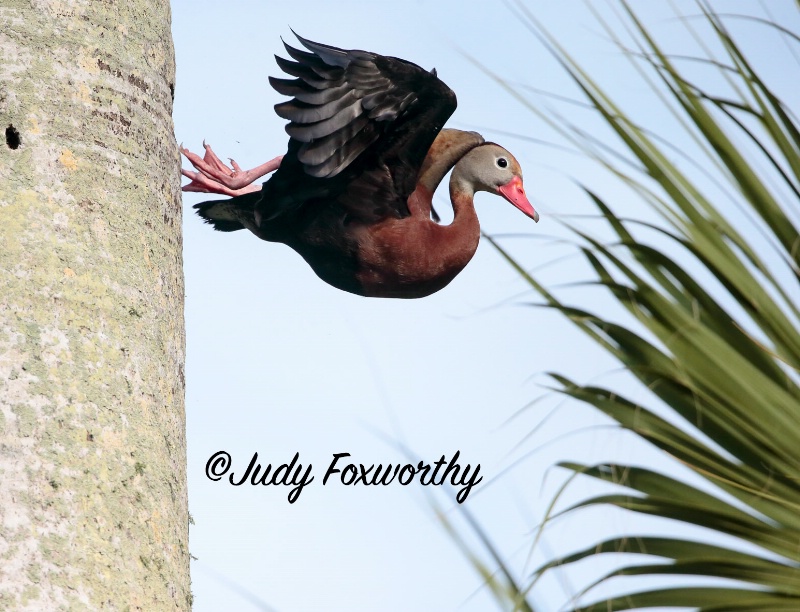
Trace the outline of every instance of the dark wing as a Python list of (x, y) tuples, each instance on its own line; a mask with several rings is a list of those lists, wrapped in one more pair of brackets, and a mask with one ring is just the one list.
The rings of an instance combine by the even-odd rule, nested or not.
[(295, 79), (270, 78), (270, 83), (280, 93), (294, 98), (275, 107), (278, 115), (289, 120), (286, 130), (290, 137), (288, 151), (280, 167), (265, 189), (262, 215), (271, 218), (296, 207), (318, 205), (320, 200), (338, 202), (347, 214), (369, 222), (388, 216), (403, 217), (409, 214), (406, 201), (415, 188), (420, 166), (434, 139), (456, 106), (455, 94), (433, 74), (412, 63), (359, 50), (348, 51), (298, 38), (308, 52), (284, 46), (294, 62), (276, 57), (279, 66)]

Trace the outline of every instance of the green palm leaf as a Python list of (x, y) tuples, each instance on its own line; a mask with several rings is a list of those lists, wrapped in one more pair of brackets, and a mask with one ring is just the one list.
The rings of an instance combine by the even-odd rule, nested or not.
[[(586, 188), (586, 194), (615, 238), (613, 244), (573, 228), (576, 247), (595, 275), (591, 282), (614, 297), (628, 311), (629, 323), (614, 322), (584, 306), (565, 303), (510, 256), (496, 240), (489, 239), (544, 300), (546, 306), (558, 310), (624, 365), (650, 392), (652, 406), (631, 401), (616, 390), (579, 384), (560, 374), (550, 374), (559, 392), (591, 405), (696, 474), (692, 484), (670, 474), (668, 461), (661, 472), (630, 465), (564, 463), (560, 466), (579, 475), (617, 485), (619, 492), (594, 496), (550, 517), (574, 515), (589, 507), (610, 506), (716, 532), (731, 546), (681, 536), (657, 538), (633, 533), (592, 544), (579, 552), (555, 558), (535, 571), (535, 579), (553, 569), (604, 553), (629, 553), (633, 562), (586, 586), (581, 595), (607, 579), (622, 576), (681, 576), (688, 586), (639, 590), (628, 580), (629, 592), (579, 608), (585, 610), (619, 610), (658, 606), (686, 606), (708, 611), (800, 610), (800, 346), (800, 311), (790, 297), (800, 281), (800, 235), (794, 221), (800, 208), (800, 128), (791, 109), (761, 79), (719, 16), (704, 1), (698, 4), (702, 18), (725, 56), (696, 58), (717, 71), (728, 86), (725, 95), (710, 91), (682, 74), (678, 62), (665, 53), (625, 0), (619, 2), (636, 47), (627, 50), (612, 28), (600, 22), (707, 157), (696, 163), (735, 200), (737, 217), (743, 213), (757, 230), (759, 241), (747, 240), (727, 211), (705, 193), (705, 187), (682, 170), (673, 150), (631, 119), (521, 3), (515, 7), (519, 15), (556, 58), (632, 157), (622, 161), (580, 130), (522, 98), (525, 105), (637, 194), (663, 221), (657, 225), (620, 218), (606, 198)], [(737, 586), (692, 586), (695, 575), (735, 580)], [(774, 36), (798, 37), (775, 24)], [(492, 77), (510, 92), (513, 86), (492, 73)], [(676, 418), (662, 418), (665, 405)], [(638, 238), (644, 228), (651, 241)]]

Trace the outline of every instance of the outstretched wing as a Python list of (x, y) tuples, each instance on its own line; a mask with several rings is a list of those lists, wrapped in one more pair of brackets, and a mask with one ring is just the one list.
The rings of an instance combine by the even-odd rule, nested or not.
[[(358, 50), (347, 51), (297, 37), (308, 52), (284, 44), (293, 61), (276, 57), (279, 67), (294, 79), (270, 78), (270, 83), (280, 93), (293, 99), (275, 106), (276, 113), (289, 121), (286, 130), (290, 137), (289, 148), (279, 171), (271, 180), (281, 208), (334, 199), (350, 214), (365, 220), (373, 220), (387, 216), (403, 217), (409, 214), (406, 201), (414, 189), (421, 164), (434, 139), (456, 106), (455, 94), (433, 73), (407, 61)], [(296, 186), (303, 202), (293, 201), (289, 190), (280, 188), (282, 182)], [(301, 170), (304, 176), (302, 181), (295, 175)], [(274, 206), (275, 199), (265, 194)]]

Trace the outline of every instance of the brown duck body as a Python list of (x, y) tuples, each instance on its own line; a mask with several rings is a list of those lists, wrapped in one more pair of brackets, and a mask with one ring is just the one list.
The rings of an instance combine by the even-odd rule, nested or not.
[[(327, 223), (317, 231), (307, 232), (301, 240), (286, 242), (301, 254), (321, 279), (341, 289), (368, 297), (416, 298), (424, 297), (442, 289), (468, 264), (477, 249), (480, 233), (478, 220), (473, 209), (468, 207), (448, 226), (439, 225), (430, 218), (432, 194), (420, 186), (408, 200), (412, 215), (402, 219), (388, 218), (371, 225), (355, 222), (341, 228), (341, 235), (333, 237)], [(320, 240), (307, 240), (312, 236)]]
[[(423, 163), (415, 189), (407, 199), (408, 216), (385, 216), (377, 221), (360, 219), (351, 214), (335, 195), (326, 201), (318, 199), (310, 205), (299, 207), (290, 213), (271, 218), (259, 217), (254, 211), (260, 206), (269, 211), (269, 182), (261, 191), (206, 205), (201, 214), (207, 216), (223, 230), (246, 228), (263, 240), (287, 244), (302, 256), (322, 280), (339, 289), (367, 297), (417, 298), (429, 295), (445, 287), (471, 260), (479, 244), (480, 228), (470, 195), (465, 193), (450, 194), (454, 209), (453, 222), (442, 226), (431, 218), (433, 193), (445, 175), (468, 151), (484, 142), (477, 133), (449, 129), (440, 132)], [(271, 180), (281, 178), (279, 169)]]
[[(263, 240), (285, 243), (301, 255), (322, 280), (342, 290), (369, 297), (420, 298), (444, 288), (468, 264), (478, 247), (480, 228), (473, 204), (474, 191), (484, 190), (500, 194), (533, 219), (539, 219), (523, 192), (519, 164), (508, 152), (475, 133), (441, 128), (456, 106), (455, 94), (433, 74), (409, 62), (361, 51), (347, 51), (299, 39), (312, 53), (287, 48), (295, 63), (277, 57), (279, 64), (294, 80), (270, 79), (275, 90), (295, 98), (275, 107), (278, 114), (290, 120), (286, 129), (290, 136), (287, 153), (270, 170), (278, 168), (262, 188), (233, 189), (234, 175), (209, 150), (215, 163), (208, 165), (192, 154), (183, 151), (201, 173), (183, 172), (194, 180), (184, 189), (236, 195), (229, 200), (205, 202), (196, 206), (199, 214), (221, 232), (248, 229)], [(450, 194), (455, 216), (449, 225), (441, 225), (432, 218), (432, 196), (446, 174), (451, 171)]]

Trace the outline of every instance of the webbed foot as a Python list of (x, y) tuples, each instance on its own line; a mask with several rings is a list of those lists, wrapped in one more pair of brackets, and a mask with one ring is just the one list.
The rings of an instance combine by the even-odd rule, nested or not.
[(258, 179), (276, 170), (280, 165), (283, 156), (279, 156), (255, 168), (248, 170), (242, 170), (234, 160), (230, 160), (231, 167), (224, 164), (204, 141), (205, 156), (201, 157), (180, 145), (179, 149), (197, 171), (181, 169), (181, 174), (191, 179), (190, 183), (182, 187), (182, 191), (193, 192), (214, 193), (224, 195), (235, 196), (260, 190), (261, 186), (253, 183)]

